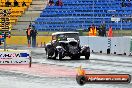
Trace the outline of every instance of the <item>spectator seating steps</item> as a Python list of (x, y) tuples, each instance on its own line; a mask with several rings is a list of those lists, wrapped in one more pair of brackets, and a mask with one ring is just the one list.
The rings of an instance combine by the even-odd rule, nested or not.
[(30, 25), (28, 24), (23, 24), (25, 25), (19, 24), (21, 25), (17, 25), (13, 26), (13, 29), (23, 30), (24, 29), (28, 29), (26, 28)]
[(20, 17), (18, 17), (18, 21), (15, 26), (14, 28), (17, 29), (19, 29), (19, 26), (21, 26), (21, 29), (26, 29), (29, 25), (31, 21), (33, 23), (35, 19), (39, 16), (40, 16), (41, 11), (43, 10), (42, 7), (44, 8), (46, 3), (48, 2), (45, 0), (33, 0), (31, 5), (30, 6), (26, 12), (25, 10), (25, 13)]
[(43, 11), (44, 6), (42, 5), (38, 5), (40, 6), (36, 5), (38, 6), (34, 5), (30, 5), (32, 6), (28, 8), (28, 11)]
[(22, 17), (29, 17), (35, 20), (36, 18), (36, 17), (40, 16), (41, 11), (26, 11), (25, 14), (22, 15)]
[[(19, 21), (15, 24), (19, 25), (23, 25), (30, 24), (30, 21)], [(27, 25), (27, 27), (28, 27), (28, 26)]]
[(32, 17), (18, 17), (19, 21), (33, 21), (36, 20)]
[(45, 4), (46, 6), (47, 2), (42, 1), (44, 0), (40, 1), (36, 0), (38, 1), (33, 1), (32, 4), (35, 5), (33, 4), (38, 5), (44, 5)]

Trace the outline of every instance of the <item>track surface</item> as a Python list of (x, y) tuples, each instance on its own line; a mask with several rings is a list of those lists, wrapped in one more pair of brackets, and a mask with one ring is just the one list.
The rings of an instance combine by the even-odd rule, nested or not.
[[(79, 67), (80, 65), (88, 71), (86, 72), (105, 73), (126, 73), (132, 75), (132, 57), (121, 56), (103, 55), (92, 54), (90, 58), (90, 60), (84, 60), (82, 56), (81, 59), (82, 60), (71, 60), (68, 58), (64, 58), (66, 59), (61, 61), (57, 60), (54, 60), (46, 59), (45, 52), (43, 48), (35, 48), (17, 47), (20, 49), (28, 49), (32, 51), (33, 65), (33, 69), (32, 67), (29, 71), (29, 68), (26, 69), (28, 73), (25, 74), (25, 70), (23, 71), (18, 71), (18, 67), (14, 68), (16, 69), (15, 71), (13, 66), (12, 68), (10, 65), (10, 68), (5, 66), (6, 69), (5, 70), (0, 70), (0, 88), (60, 88), (58, 87), (63, 88), (132, 88), (132, 83), (128, 84), (87, 84), (83, 86), (79, 86), (76, 82), (75, 77), (75, 73), (76, 67)], [(50, 72), (46, 74), (46, 71), (44, 74), (44, 69), (42, 70), (43, 66), (45, 69), (49, 69), (51, 70)], [(40, 73), (39, 75), (37, 74), (33, 74), (33, 73), (36, 69), (38, 73)], [(52, 71), (57, 74), (51, 75)], [(58, 76), (58, 72), (55, 71), (60, 71), (60, 74)], [(63, 72), (63, 76), (61, 73), (61, 72)], [(12, 70), (13, 68), (13, 71), (10, 70)], [(31, 71), (32, 68), (32, 73)], [(11, 48), (13, 48), (12, 46)], [(38, 69), (37, 67), (38, 65)], [(39, 72), (40, 70), (41, 72)], [(40, 65), (42, 66), (39, 66)], [(0, 67), (1, 68), (1, 65)], [(3, 66), (2, 68), (3, 69)]]

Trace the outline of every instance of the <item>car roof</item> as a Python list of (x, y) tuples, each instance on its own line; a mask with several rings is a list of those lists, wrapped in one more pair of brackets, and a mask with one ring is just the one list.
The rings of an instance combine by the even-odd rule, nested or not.
[(78, 34), (80, 32), (54, 32), (56, 33), (52, 33), (52, 35), (64, 34), (69, 33), (77, 33)]

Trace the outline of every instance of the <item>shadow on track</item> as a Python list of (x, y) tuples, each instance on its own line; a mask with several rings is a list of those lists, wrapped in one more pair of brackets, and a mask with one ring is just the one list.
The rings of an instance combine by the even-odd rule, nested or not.
[(77, 61), (84, 60), (89, 61), (85, 59), (84, 58), (76, 59), (70, 59), (64, 58), (60, 60), (58, 59), (51, 58), (46, 60), (50, 60), (61, 61)]

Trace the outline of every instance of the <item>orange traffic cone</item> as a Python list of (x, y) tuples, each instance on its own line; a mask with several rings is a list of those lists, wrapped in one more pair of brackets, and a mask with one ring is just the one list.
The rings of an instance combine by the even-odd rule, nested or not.
[(108, 37), (112, 37), (113, 36), (112, 25), (109, 29), (108, 33)]

